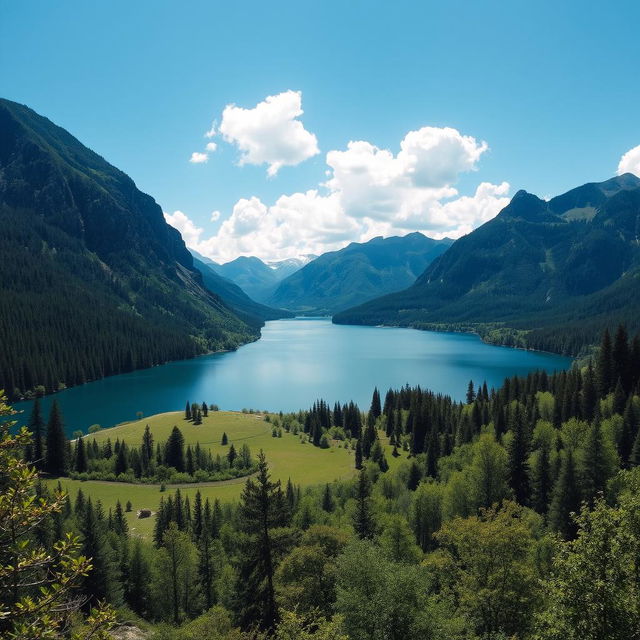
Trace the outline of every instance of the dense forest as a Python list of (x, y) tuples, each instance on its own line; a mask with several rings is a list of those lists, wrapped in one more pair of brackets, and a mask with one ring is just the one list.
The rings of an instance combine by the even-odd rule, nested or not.
[[(248, 480), (238, 504), (209, 503), (198, 494), (192, 504), (177, 491), (161, 501), (152, 542), (130, 534), (123, 512), (137, 505), (119, 503), (109, 512), (80, 491), (75, 497), (50, 494), (23, 457), (33, 457), (34, 440), (25, 435), (12, 436), (3, 427), (4, 490), (0, 498), (0, 599), (6, 609), (3, 632), (37, 618), (37, 611), (21, 606), (40, 597), (30, 586), (43, 582), (41, 566), (27, 562), (33, 552), (53, 559), (66, 532), (77, 532), (76, 553), (91, 556), (92, 571), (76, 572), (79, 613), (52, 616), (77, 629), (113, 615), (137, 624), (154, 638), (201, 639), (281, 638), (368, 639), (630, 639), (640, 634), (639, 554), (640, 470), (640, 337), (629, 338), (621, 326), (613, 337), (605, 333), (594, 363), (550, 376), (542, 372), (507, 380), (499, 390), (470, 382), (463, 404), (415, 387), (388, 391), (383, 400), (376, 389), (367, 412), (319, 401), (308, 411), (277, 416), (278, 428), (303, 428), (318, 447), (324, 438), (355, 447), (356, 478), (302, 490), (292, 480), (284, 488), (270, 479), (268, 461), (259, 453), (256, 474)], [(26, 499), (34, 491), (42, 510), (16, 546), (8, 537), (17, 495)], [(388, 442), (396, 462), (390, 466), (381, 443)], [(11, 573), (17, 557), (23, 560), (23, 574)], [(50, 560), (49, 571), (72, 571)], [(80, 621), (93, 609), (89, 623)], [(63, 603), (73, 596), (60, 593)], [(98, 607), (105, 600), (113, 609)]]
[(12, 400), (178, 359), (187, 358), (212, 350), (233, 349), (258, 337), (262, 320), (245, 314), (241, 320), (218, 296), (207, 290), (179, 233), (165, 222), (161, 208), (151, 197), (138, 190), (132, 180), (65, 131), (23, 105), (0, 99), (0, 378), (0, 385)]

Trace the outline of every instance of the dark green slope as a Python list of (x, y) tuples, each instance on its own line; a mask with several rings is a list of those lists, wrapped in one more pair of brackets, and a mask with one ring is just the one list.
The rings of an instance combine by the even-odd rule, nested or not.
[(256, 302), (249, 297), (238, 285), (217, 273), (207, 264), (198, 258), (194, 258), (194, 265), (202, 275), (204, 284), (208, 290), (218, 295), (241, 317), (250, 324), (261, 327), (265, 321), (291, 317), (294, 315), (284, 310), (272, 308)]
[(640, 328), (640, 246), (640, 179), (628, 173), (601, 183), (590, 183), (546, 202), (523, 191), (518, 192), (508, 206), (495, 218), (473, 232), (455, 242), (445, 254), (431, 264), (410, 288), (348, 310), (333, 317), (336, 323), (371, 324), (397, 324), (406, 326), (474, 329), (498, 342), (507, 336), (518, 344), (576, 354), (584, 347), (595, 342), (603, 327), (625, 321), (631, 331)]
[(139, 191), (131, 179), (56, 125), (22, 105), (0, 99), (0, 343), (0, 386), (14, 396), (43, 384), (48, 392), (62, 384), (70, 385), (217, 349), (230, 349), (259, 336), (259, 330), (239, 319), (220, 298), (207, 290), (179, 233), (164, 222), (162, 211), (151, 197)]
[(268, 302), (273, 305), (306, 313), (332, 313), (392, 291), (396, 291), (414, 282), (416, 278), (434, 259), (442, 254), (451, 244), (451, 240), (433, 240), (419, 233), (412, 233), (403, 237), (375, 238), (365, 243), (352, 243), (341, 250), (324, 254), (281, 282)]

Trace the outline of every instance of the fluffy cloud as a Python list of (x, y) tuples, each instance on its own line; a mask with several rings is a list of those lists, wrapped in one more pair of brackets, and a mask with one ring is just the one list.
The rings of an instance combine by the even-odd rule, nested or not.
[(182, 232), (188, 245), (217, 261), (228, 261), (240, 255), (256, 255), (264, 259), (278, 259), (313, 253), (317, 254), (341, 248), (351, 241), (366, 241), (376, 236), (404, 235), (411, 231), (420, 231), (432, 237), (460, 237), (495, 216), (508, 202), (509, 185), (505, 182), (497, 185), (482, 181), (472, 195), (460, 195), (454, 185), (461, 173), (475, 171), (482, 154), (488, 150), (487, 144), (450, 128), (425, 127), (408, 133), (400, 143), (400, 150), (397, 154), (364, 141), (351, 141), (344, 150), (334, 150), (327, 153), (328, 179), (320, 188), (281, 196), (270, 206), (256, 197), (244, 198), (236, 203), (230, 216), (221, 225), (216, 235), (204, 239), (202, 229), (188, 224), (179, 211), (166, 219)]
[(181, 211), (178, 210), (171, 214), (164, 212), (164, 217), (166, 222), (178, 230), (181, 234), (187, 246), (194, 247), (198, 244), (200, 237), (203, 233), (203, 229), (197, 226)]
[(618, 167), (618, 175), (628, 172), (632, 173), (640, 177), (640, 144), (625, 153), (621, 158)]
[(210, 218), (211, 222), (215, 222), (220, 218), (221, 214), (221, 212), (217, 210), (215, 210), (211, 213), (211, 217)]
[(189, 162), (196, 164), (205, 163), (208, 161), (208, 154), (206, 153), (197, 152), (193, 152), (190, 158)]
[(305, 129), (302, 123), (297, 118), (303, 114), (301, 93), (289, 90), (274, 96), (270, 96), (250, 110), (232, 105), (225, 107), (218, 131), (226, 141), (237, 146), (241, 153), (239, 163), (257, 165), (268, 164), (268, 176), (274, 176), (283, 165), (296, 165), (319, 153), (316, 136)]
[(217, 144), (214, 142), (210, 142), (206, 144), (206, 150), (209, 152), (214, 152), (217, 148)]

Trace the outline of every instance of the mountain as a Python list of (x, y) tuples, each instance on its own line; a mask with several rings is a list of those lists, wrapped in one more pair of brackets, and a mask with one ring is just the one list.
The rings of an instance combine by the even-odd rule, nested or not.
[(241, 256), (230, 262), (220, 265), (214, 263), (209, 265), (220, 275), (235, 283), (251, 298), (260, 302), (266, 302), (281, 281), (299, 269), (316, 256), (296, 258), (266, 263), (256, 257)]
[(205, 288), (221, 297), (225, 302), (235, 313), (249, 324), (261, 326), (265, 321), (294, 316), (285, 310), (272, 308), (258, 303), (253, 300), (236, 284), (220, 275), (213, 269), (211, 264), (207, 264), (194, 257), (194, 265), (202, 275)]
[(0, 99), (0, 256), (0, 384), (13, 398), (42, 384), (46, 391), (213, 350), (232, 349), (259, 336), (259, 328), (240, 319), (219, 297), (207, 290), (179, 233), (164, 221), (162, 210), (151, 197), (138, 190), (132, 180), (61, 128), (25, 106)]
[(604, 327), (624, 322), (630, 331), (640, 327), (640, 179), (630, 173), (599, 183), (585, 184), (547, 202), (521, 190), (498, 216), (454, 243), (446, 253), (432, 263), (410, 288), (347, 310), (333, 318), (336, 323), (361, 324), (389, 324), (427, 328), (444, 328), (476, 330), (490, 340), (574, 354), (595, 343)]
[(382, 238), (377, 237), (365, 243), (353, 243), (340, 250), (324, 254), (281, 282), (268, 300), (270, 304), (305, 313), (330, 314), (384, 294), (404, 288), (413, 283), (419, 274), (451, 245), (452, 240), (433, 240), (417, 232), (401, 237)]

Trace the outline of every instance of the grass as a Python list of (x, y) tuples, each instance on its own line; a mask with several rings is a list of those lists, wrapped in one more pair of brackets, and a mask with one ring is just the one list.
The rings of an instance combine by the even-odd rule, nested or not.
[[(218, 453), (224, 456), (232, 442), (238, 448), (245, 442), (249, 445), (254, 456), (262, 449), (265, 453), (274, 480), (281, 480), (284, 486), (289, 478), (302, 487), (321, 484), (349, 477), (355, 473), (353, 452), (335, 445), (328, 449), (321, 449), (309, 443), (302, 444), (299, 437), (284, 431), (281, 438), (272, 438), (272, 424), (265, 421), (262, 415), (231, 412), (210, 412), (201, 425), (196, 426), (185, 420), (182, 411), (156, 415), (86, 436), (89, 442), (95, 437), (98, 444), (110, 438), (113, 444), (117, 438), (135, 446), (140, 444), (144, 428), (148, 424), (156, 442), (165, 442), (176, 424), (184, 434), (185, 444), (200, 442), (201, 447), (208, 447), (214, 456)], [(62, 478), (62, 488), (74, 499), (79, 488), (94, 500), (100, 500), (106, 510), (113, 508), (118, 500), (124, 505), (129, 499), (134, 511), (127, 514), (130, 530), (147, 538), (152, 532), (155, 518), (137, 519), (136, 511), (144, 507), (156, 511), (161, 497), (174, 490), (174, 486), (167, 484), (167, 493), (160, 492), (159, 485), (127, 484), (114, 482), (69, 480)], [(196, 491), (200, 490), (204, 500), (217, 498), (222, 502), (237, 501), (247, 478), (240, 478), (220, 483), (186, 484), (179, 485), (182, 494), (189, 497), (192, 504)], [(224, 432), (228, 435), (228, 445), (223, 447), (220, 443)], [(50, 484), (57, 484), (56, 480), (50, 480)]]

